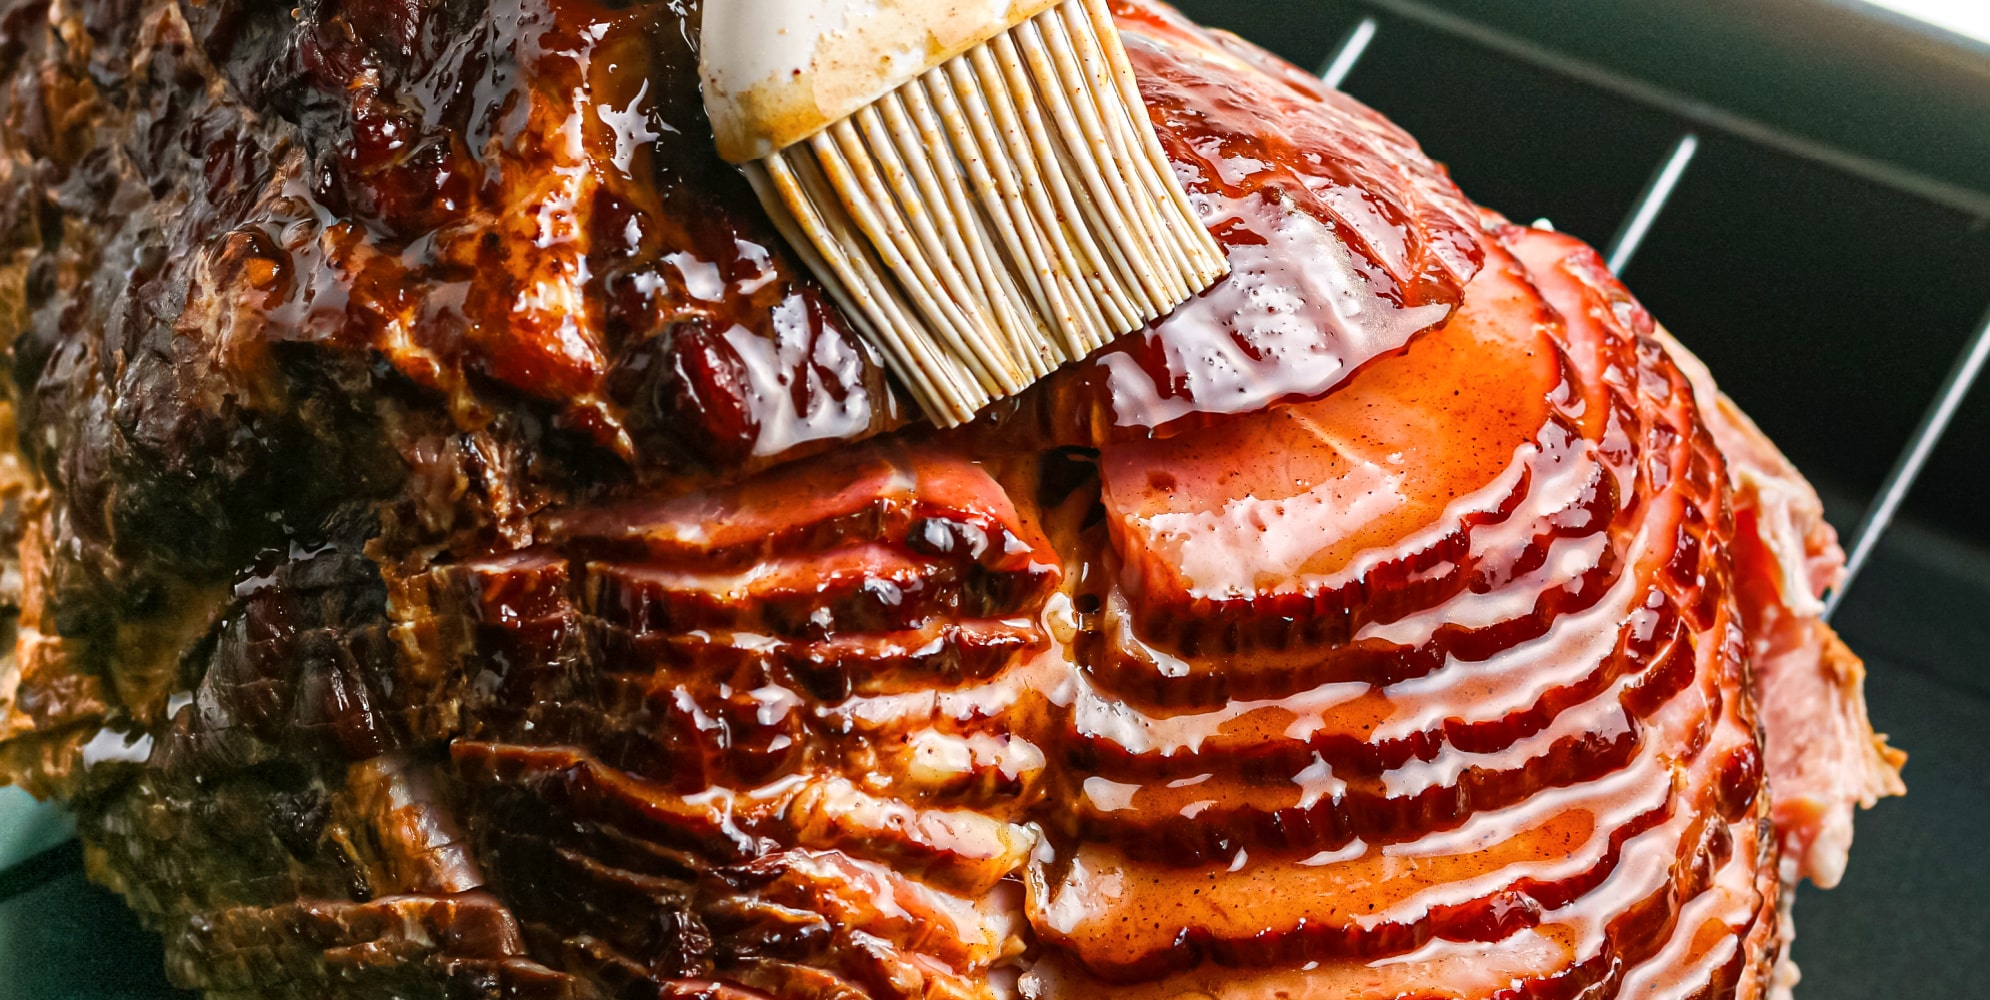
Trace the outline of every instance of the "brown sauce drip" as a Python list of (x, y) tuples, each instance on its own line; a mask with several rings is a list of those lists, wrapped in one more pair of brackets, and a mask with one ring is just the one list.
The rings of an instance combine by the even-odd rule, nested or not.
[[(313, 143), (269, 180), (260, 214), (224, 240), (212, 263), (215, 282), (247, 295), (234, 362), (246, 369), (268, 364), (264, 344), (300, 343), (379, 354), (414, 385), (449, 396), (458, 421), (475, 427), (519, 403), (631, 464), (639, 479), (768, 464), (901, 426), (905, 418), (873, 355), (778, 243), (743, 181), (712, 152), (695, 76), (696, 4), (512, 3), (444, 28), (440, 13), (392, 0), (355, 0), (308, 10), (298, 37), (298, 79), (244, 82), (250, 100), (339, 137)], [(1409, 138), (1370, 111), (1245, 52), (1226, 52), (1201, 31), (1158, 9), (1128, 4), (1119, 11), (1164, 144), (1234, 262), (1236, 275), (1148, 332), (1061, 379), (1073, 387), (1038, 393), (1057, 427), (1143, 433), (1194, 414), (1248, 412), (1278, 401), (1321, 396), (1361, 366), (1444, 319), (1479, 263), (1472, 210)]]
[(1240, 42), (1216, 38), (1158, 6), (1125, 2), (1116, 6), (1156, 129), (1201, 214), (1232, 262), (1233, 275), (1169, 316), (1062, 377), (1069, 384), (1053, 392), (1066, 420), (1094, 440), (1142, 436), (1194, 418), (1257, 411), (1272, 404), (1322, 397), (1375, 358), (1396, 351), (1450, 314), (1482, 260), (1474, 210), (1406, 135), (1367, 109)]
[[(1329, 996), (1358, 979), (1392, 997), (1498, 982), (1473, 996), (1551, 998), (1639, 983), (1737, 976), (1761, 917), (1760, 769), (1727, 568), (1721, 469), (1679, 374), (1595, 303), (1587, 251), (1550, 234), (1495, 226), (1484, 272), (1451, 322), (1312, 405), (1216, 420), (1170, 439), (1109, 444), (1091, 481), (1027, 449), (993, 450), (977, 432), (911, 435), (767, 473), (721, 492), (562, 513), (542, 556), (501, 558), (430, 587), (433, 618), (485, 621), (480, 657), (513, 664), (512, 673), (455, 692), (478, 722), (453, 759), (480, 803), (529, 802), (572, 830), (663, 845), (710, 866), (707, 926), (734, 928), (737, 908), (787, 907), (822, 923), (761, 938), (763, 960), (816, 969), (889, 996), (877, 969), (854, 962), (855, 934), (889, 942), (894, 961), (936, 962), (970, 996), (1013, 966), (1044, 998), (1280, 982), (1296, 996)], [(1264, 552), (1231, 538), (1242, 581), (1206, 595), (1178, 579), (1194, 562), (1139, 541), (1140, 521), (1200, 497), (1216, 503), (1360, 475), (1398, 450), (1370, 412), (1441, 430), (1452, 406), (1462, 422), (1423, 444), (1412, 496), (1373, 524), (1344, 522), (1279, 574), (1254, 563)], [(1300, 419), (1331, 450), (1251, 449), (1224, 471), (1222, 448)], [(584, 655), (545, 622), (574, 622), (612, 667), (589, 681), (535, 666)], [(600, 849), (548, 829), (569, 860), (497, 866), (497, 880), (550, 878)], [(1428, 397), (1455, 363), (1486, 365), (1501, 390)], [(1341, 620), (1338, 630), (1240, 628), (1255, 616), (1302, 621), (1311, 614)], [(514, 834), (487, 826), (471, 833), (502, 858)], [(571, 576), (550, 593), (519, 581), (557, 568)], [(580, 915), (547, 914), (549, 935), (580, 933)], [(1390, 571), (1416, 545), (1445, 555)], [(1254, 455), (1281, 456), (1274, 475), (1253, 469)]]

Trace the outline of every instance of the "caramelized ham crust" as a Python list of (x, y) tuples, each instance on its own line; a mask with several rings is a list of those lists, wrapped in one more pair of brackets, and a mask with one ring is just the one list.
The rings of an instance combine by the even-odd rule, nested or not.
[(1898, 791), (1897, 759), (1866, 724), (1858, 663), (1817, 616), (1843, 561), (1811, 490), (1578, 241), (1480, 214), (1397, 128), (1276, 59), (1143, 0), (1116, 6), (1161, 139), (1236, 273), (1170, 317), (956, 432), (909, 426), (871, 354), (776, 244), (740, 181), (713, 158), (695, 89), (696, 1), (316, 0), (294, 9), (242, 0), (0, 0), (0, 323), (11, 342), (20, 454), (0, 456), (11, 655), (0, 663), (0, 775), (74, 807), (91, 869), (164, 936), (171, 978), (213, 996), (778, 1000), (1743, 997), (1787, 983), (1785, 900), (1799, 877), (1836, 881), (1855, 806)]

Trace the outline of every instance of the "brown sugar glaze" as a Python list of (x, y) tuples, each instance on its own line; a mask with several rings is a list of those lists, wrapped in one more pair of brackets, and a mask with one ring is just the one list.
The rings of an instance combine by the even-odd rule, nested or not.
[[(1757, 996), (1776, 951), (1777, 863), (1730, 548), (1735, 529), (1723, 456), (1649, 318), (1579, 242), (1479, 214), (1399, 129), (1277, 59), (1142, 0), (1115, 5), (1161, 139), (1236, 273), (1170, 317), (953, 433), (909, 425), (873, 355), (778, 245), (742, 183), (711, 154), (695, 88), (696, 3), (511, 0), (488, 7), (367, 0), (301, 6), (293, 18), (220, 1), (153, 9), (148, 30), (202, 74), (247, 139), (206, 145), (185, 218), (203, 251), (162, 265), (186, 283), (173, 372), (213, 372), (173, 401), (258, 415), (237, 438), (276, 450), (280, 413), (343, 405), (393, 473), (358, 479), (336, 516), (243, 493), (250, 568), (181, 581), (197, 637), (145, 686), (44, 666), (21, 682), (38, 727), (0, 735), (14, 770), (66, 795), (82, 788), (93, 867), (164, 933), (175, 979), (226, 996), (402, 989), (448, 996), (724, 998), (1536, 998)], [(88, 435), (64, 424), (31, 449), (56, 498), (34, 532), (123, 554), (103, 588), (153, 544), (114, 498), (137, 456), (101, 462)], [(109, 388), (83, 333), (57, 338), (23, 412)], [(55, 627), (59, 570), (31, 565), (27, 623)], [(96, 765), (83, 746), (101, 730), (137, 749)], [(84, 641), (55, 637), (35, 654), (54, 665)], [(354, 398), (311, 394), (321, 367)], [(227, 878), (187, 878), (226, 857)]]
[[(555, 424), (576, 429), (644, 470), (752, 466), (901, 424), (874, 357), (778, 246), (741, 180), (708, 148), (690, 44), (695, 14), (666, 3), (612, 9), (567, 2), (488, 18), (494, 47), (515, 51), (518, 65), (499, 68), (472, 46), (449, 45), (426, 11), (344, 4), (299, 39), (303, 97), (270, 95), (285, 113), (342, 115), (341, 145), (321, 150), (254, 224), (235, 231), (220, 266), (250, 271), (272, 342), (333, 340), (378, 351), (415, 384), (450, 392), (474, 414), (477, 382), (495, 382), (556, 408)], [(1126, 8), (1143, 32), (1129, 37), (1161, 136), (1236, 269), (1233, 278), (1039, 398), (1087, 437), (1162, 426), (1195, 414), (1243, 412), (1325, 393), (1369, 359), (1400, 347), (1453, 308), (1480, 259), (1470, 207), (1402, 133), (1366, 109), (1241, 43), (1216, 40), (1162, 8)], [(391, 44), (398, 32), (428, 46)]]
[[(1350, 214), (1385, 231), (1362, 242), (1365, 328), (1306, 297), (1317, 245), (1281, 245), (1273, 228), (1348, 224), (1288, 166), (1246, 174), (1235, 163), (1303, 164), (1322, 134), (1276, 149), (1269, 123), (1244, 138), (1218, 112), (1242, 113), (1182, 59), (1189, 30), (1157, 16), (1134, 25), (1133, 46), (1173, 143), (1202, 157), (1190, 185), (1230, 246), (1267, 248), (1255, 266), (1186, 311), (1020, 403), (1008, 421), (948, 434), (906, 432), (707, 492), (551, 514), (537, 533), (558, 543), (429, 575), (412, 620), (509, 622), (505, 663), (560, 663), (561, 652), (527, 638), (559, 621), (596, 624), (609, 673), (590, 696), (516, 672), (482, 696), (453, 691), (414, 700), (464, 706), (450, 757), (482, 817), (501, 896), (522, 882), (527, 935), (570, 950), (600, 924), (557, 903), (561, 883), (632, 878), (600, 867), (601, 837), (661, 840), (694, 854), (692, 908), (716, 941), (755, 941), (751, 957), (710, 956), (713, 979), (786, 995), (972, 996), (1015, 988), (1032, 997), (1223, 995), (1454, 995), (1567, 996), (1609, 994), (1631, 976), (1732, 992), (1765, 956), (1749, 939), (1764, 911), (1755, 740), (1726, 583), (1721, 466), (1681, 376), (1610, 307), (1621, 293), (1579, 245), (1493, 222), (1483, 237), (1449, 214), (1413, 240), (1409, 204)], [(1505, 247), (1546, 240), (1571, 259), (1534, 276)], [(1451, 320), (1413, 343), (1404, 315), (1457, 303)], [(1286, 294), (1291, 311), (1251, 311), (1267, 287)], [(1306, 124), (1354, 131), (1365, 118), (1317, 114)], [(1257, 84), (1294, 105), (1324, 97)], [(1313, 184), (1362, 189), (1324, 169)], [(515, 586), (544, 606), (515, 612)]]

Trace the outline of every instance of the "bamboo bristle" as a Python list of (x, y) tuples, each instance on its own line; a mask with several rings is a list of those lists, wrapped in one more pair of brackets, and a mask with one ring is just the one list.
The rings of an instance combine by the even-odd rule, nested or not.
[(785, 235), (933, 420), (943, 427), (966, 423), (979, 410), (1160, 317), (1228, 273), (1221, 250), (1197, 218), (1156, 137), (1104, 0), (1068, 0), (912, 81), (848, 119), (747, 169), (749, 177)]

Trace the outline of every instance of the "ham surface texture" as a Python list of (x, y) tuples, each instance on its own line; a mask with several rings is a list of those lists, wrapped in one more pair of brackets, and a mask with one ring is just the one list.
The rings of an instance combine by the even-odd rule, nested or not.
[(213, 998), (525, 1000), (1567, 1000), (1766, 997), (1790, 987), (1788, 900), (1801, 877), (1829, 886), (1843, 873), (1855, 808), (1900, 792), (1900, 758), (1866, 722), (1860, 663), (1820, 618), (1844, 560), (1812, 489), (1582, 243), (1477, 209), (1400, 129), (1294, 67), (1148, 0), (1115, 3), (1157, 134), (1234, 273), (1172, 315), (950, 432), (917, 423), (873, 354), (776, 237), (741, 178), (716, 158), (697, 89), (697, 0), (0, 0), (0, 334), (11, 351), (0, 415), (0, 777), (73, 809), (90, 871), (163, 937), (170, 979)]

